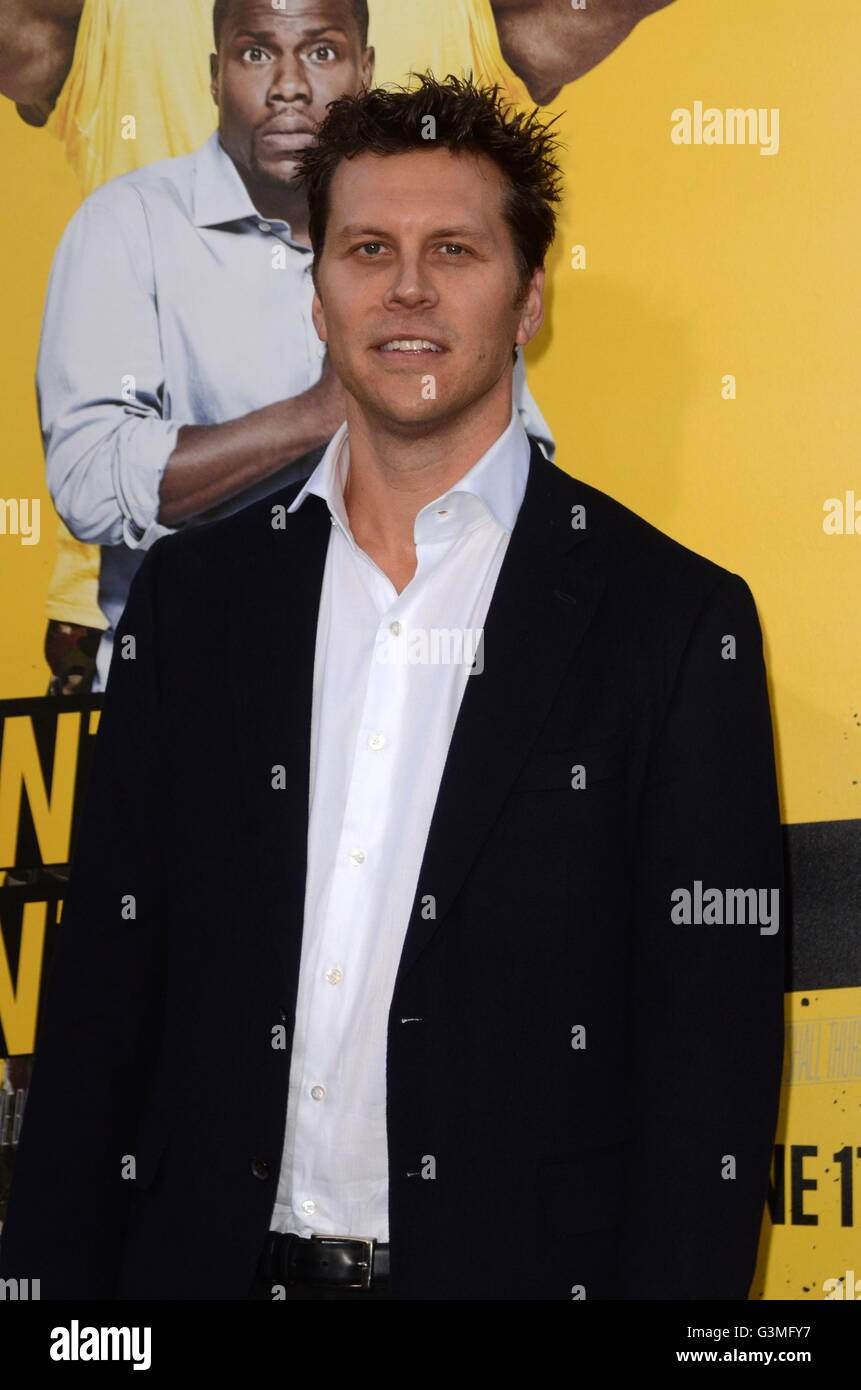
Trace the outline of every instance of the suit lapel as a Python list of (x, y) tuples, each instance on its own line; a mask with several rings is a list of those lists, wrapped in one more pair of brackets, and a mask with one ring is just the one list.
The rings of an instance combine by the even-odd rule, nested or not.
[[(331, 525), (325, 502), (311, 493), (295, 513), (286, 515), (284, 529), (271, 527), (266, 509), (261, 509), (261, 535), (255, 538), (254, 554), (235, 564), (231, 591), (229, 647), (230, 683), (240, 760), (239, 777), (243, 809), (240, 813), (247, 836), (242, 852), (250, 848), (266, 922), (278, 923), (274, 944), (289, 985), (297, 980), (303, 920), (307, 851), (310, 739), (317, 619)], [(302, 486), (301, 482), (271, 496), (270, 505), (288, 506)], [(284, 767), (283, 786), (273, 785), (273, 768)]]
[[(575, 561), (589, 553), (588, 530), (572, 528), (572, 479), (550, 464), (534, 442), (526, 491), (492, 597), (484, 629), (484, 670), (468, 680), (446, 761), (420, 872), (395, 989), (441, 926), (526, 757), (574, 653), (588, 627), (606, 582), (599, 573)], [(422, 896), (428, 893), (436, 899), (434, 920), (421, 915)]]

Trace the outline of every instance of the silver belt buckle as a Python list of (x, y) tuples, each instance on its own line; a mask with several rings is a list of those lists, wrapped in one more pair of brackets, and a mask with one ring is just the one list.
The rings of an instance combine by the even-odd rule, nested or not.
[(335, 1242), (340, 1244), (348, 1242), (363, 1244), (366, 1248), (367, 1260), (358, 1262), (363, 1271), (360, 1283), (339, 1284), (338, 1287), (354, 1289), (366, 1289), (370, 1287), (376, 1238), (360, 1237), (351, 1236), (347, 1237), (324, 1235), (312, 1233), (310, 1240), (329, 1243)]

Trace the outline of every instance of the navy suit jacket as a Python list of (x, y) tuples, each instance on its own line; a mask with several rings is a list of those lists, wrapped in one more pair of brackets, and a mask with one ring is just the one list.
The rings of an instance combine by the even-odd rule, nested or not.
[[(449, 750), (387, 1018), (387, 1104), (392, 1295), (404, 1299), (745, 1299), (753, 1275), (778, 1109), (783, 1039), (783, 861), (769, 704), (757, 609), (744, 580), (678, 544), (611, 498), (551, 465), (533, 443), (528, 485), (485, 622), (484, 671), (470, 676)], [(136, 575), (117, 639), (12, 1184), (0, 1274), (41, 1279), (42, 1298), (241, 1299), (247, 1295), (273, 1210), (283, 1143), (305, 890), (310, 718), (316, 623), (331, 520), (318, 497), (285, 516), (298, 482), (228, 518), (159, 539)], [(779, 930), (749, 922), (674, 922), (675, 892), (778, 890)], [(288, 1046), (272, 1046), (283, 1023)]]

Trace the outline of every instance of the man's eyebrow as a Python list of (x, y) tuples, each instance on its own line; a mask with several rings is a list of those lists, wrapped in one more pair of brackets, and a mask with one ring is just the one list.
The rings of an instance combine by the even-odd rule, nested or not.
[(303, 37), (314, 38), (320, 37), (332, 33), (336, 33), (345, 38), (349, 37), (347, 32), (339, 24), (327, 24), (316, 28), (303, 31)]
[[(477, 227), (463, 226), (449, 226), (435, 229), (428, 233), (426, 239), (449, 239), (462, 238), (478, 242), (488, 242), (491, 238)], [(334, 234), (336, 239), (348, 240), (358, 236), (379, 239), (386, 239), (392, 234), (384, 229), (356, 224), (346, 224)]]
[[(238, 29), (232, 37), (234, 41), (241, 39), (252, 39), (258, 43), (267, 44), (271, 46), (280, 44), (280, 35), (275, 31), (264, 30), (254, 31), (247, 29)], [(328, 24), (321, 27), (311, 28), (300, 31), (299, 40), (303, 42), (316, 39), (331, 34), (337, 34), (346, 39), (348, 36), (346, 32), (339, 24)]]
[(264, 30), (258, 31), (253, 31), (249, 29), (237, 29), (232, 36), (233, 40), (242, 39), (253, 39), (260, 42), (269, 41), (277, 37), (273, 31), (268, 31)]
[(449, 226), (436, 229), (428, 235), (435, 238), (462, 238), (485, 241), (489, 240), (488, 235), (476, 226), (464, 225)]
[(378, 228), (366, 226), (362, 226), (358, 224), (346, 224), (334, 235), (344, 241), (358, 236), (382, 238), (386, 237), (388, 233)]

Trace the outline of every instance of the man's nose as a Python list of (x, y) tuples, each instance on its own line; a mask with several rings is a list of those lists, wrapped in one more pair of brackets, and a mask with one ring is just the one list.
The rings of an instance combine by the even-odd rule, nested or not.
[(307, 74), (302, 62), (290, 55), (284, 55), (274, 71), (268, 94), (268, 99), (290, 101), (300, 97), (311, 100), (311, 92)]
[(401, 262), (392, 278), (384, 297), (386, 302), (393, 307), (401, 306), (412, 307), (422, 304), (437, 303), (438, 295), (427, 272), (418, 260), (410, 259)]

